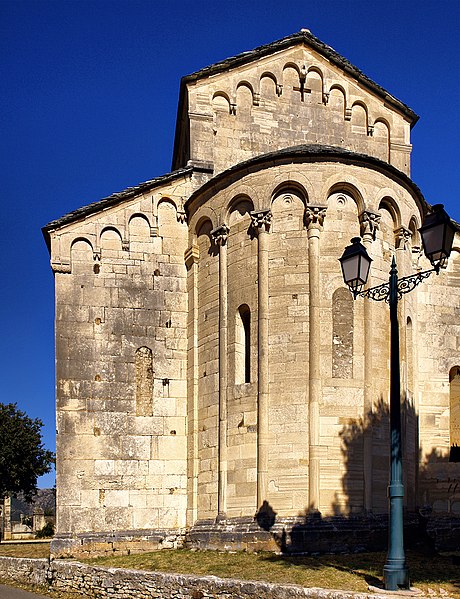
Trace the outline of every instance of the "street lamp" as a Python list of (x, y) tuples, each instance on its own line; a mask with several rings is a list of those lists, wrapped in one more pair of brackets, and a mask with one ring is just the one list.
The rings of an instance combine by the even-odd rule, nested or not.
[(397, 314), (398, 301), (402, 295), (411, 291), (420, 283), (434, 272), (439, 275), (439, 269), (445, 267), (452, 248), (453, 240), (456, 229), (441, 204), (433, 206), (431, 213), (426, 217), (420, 230), (424, 251), (434, 268), (398, 279), (395, 256), (393, 256), (388, 283), (362, 291), (362, 287), (366, 284), (372, 260), (358, 237), (351, 239), (352, 245), (346, 247), (340, 260), (344, 281), (349, 287), (355, 299), (359, 296), (379, 301), (385, 300), (389, 304), (390, 312), (390, 480), (388, 489), (389, 505), (389, 536), (387, 560), (384, 569), (384, 586), (386, 590), (397, 590), (401, 588), (409, 588), (409, 574), (405, 558), (403, 536), (403, 498), (401, 430), (399, 328)]

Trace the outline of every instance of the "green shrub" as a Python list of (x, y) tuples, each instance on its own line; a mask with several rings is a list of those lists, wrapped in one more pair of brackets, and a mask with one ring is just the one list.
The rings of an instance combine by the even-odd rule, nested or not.
[(35, 535), (37, 539), (53, 537), (54, 533), (54, 526), (51, 522), (47, 522), (43, 528), (41, 530), (37, 531), (36, 535)]

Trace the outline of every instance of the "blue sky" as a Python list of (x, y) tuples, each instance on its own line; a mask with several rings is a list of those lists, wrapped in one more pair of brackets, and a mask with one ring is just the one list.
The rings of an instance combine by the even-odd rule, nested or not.
[[(180, 77), (212, 63), (307, 28), (421, 116), (413, 132), (412, 177), (430, 203), (444, 203), (450, 215), (460, 222), (460, 0), (362, 0), (218, 1), (57, 0), (13, 1), (0, 0), (0, 68), (2, 200), (1, 321), (0, 402), (17, 402), (20, 408), (44, 421), (45, 446), (54, 449), (54, 395), (53, 278), (40, 228), (46, 223), (78, 207), (170, 170)], [(52, 486), (55, 477), (48, 475), (40, 481), (40, 486)]]

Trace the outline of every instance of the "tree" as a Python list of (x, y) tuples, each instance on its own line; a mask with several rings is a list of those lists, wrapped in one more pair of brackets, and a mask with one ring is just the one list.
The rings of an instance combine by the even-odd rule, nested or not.
[(0, 499), (9, 494), (15, 496), (22, 491), (26, 500), (30, 501), (37, 491), (37, 478), (49, 472), (54, 462), (54, 454), (43, 447), (41, 431), (43, 424), (40, 419), (32, 419), (25, 413), (18, 409), (16, 404), (0, 404)]

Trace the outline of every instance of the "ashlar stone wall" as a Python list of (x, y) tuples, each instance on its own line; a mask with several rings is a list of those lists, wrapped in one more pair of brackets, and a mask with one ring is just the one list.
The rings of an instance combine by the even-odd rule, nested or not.
[(302, 45), (297, 45), (245, 65), (193, 81), (187, 85), (188, 119), (190, 131), (189, 152), (191, 161), (213, 164), (215, 174), (257, 155), (301, 144), (316, 143), (342, 147), (379, 158), (394, 165), (408, 175), (410, 171), (410, 124), (405, 117), (386, 104), (385, 100), (372, 93), (348, 72), (346, 73), (319, 53)]
[(109, 531), (127, 531), (135, 529), (179, 529), (185, 525), (187, 464), (186, 418), (187, 414), (186, 356), (187, 348), (187, 295), (184, 253), (187, 246), (187, 227), (184, 221), (182, 197), (190, 192), (190, 181), (185, 177), (147, 195), (141, 195), (122, 205), (87, 217), (85, 221), (63, 227), (52, 235), (52, 265), (55, 273), (56, 297), (57, 405), (57, 488), (58, 498), (57, 535)]
[[(377, 171), (352, 165), (342, 165), (339, 176), (333, 163), (269, 166), (214, 189), (205, 202), (198, 194), (190, 209), (190, 244), (195, 247), (196, 281), (189, 276), (189, 285), (196, 285), (196, 329), (198, 386), (194, 456), (198, 477), (196, 518), (207, 519), (222, 513), (229, 517), (248, 516), (266, 500), (279, 516), (295, 516), (310, 509), (312, 474), (317, 478), (318, 506), (323, 514), (361, 512), (364, 508), (385, 513), (388, 472), (389, 318), (386, 304), (353, 299), (343, 285), (338, 259), (351, 237), (361, 234), (373, 259), (371, 285), (387, 282), (392, 255), (396, 255), (400, 277), (427, 266), (421, 258), (418, 231), (422, 218), (418, 201), (408, 188)], [(423, 381), (423, 369), (414, 353), (413, 337), (426, 327), (418, 307), (433, 282), (429, 281), (400, 304), (402, 367), (406, 396), (404, 411), (407, 506), (414, 508), (418, 460), (418, 421), (417, 385)], [(248, 306), (251, 316), (250, 334), (251, 378), (246, 384), (237, 383), (235, 316), (240, 305)], [(320, 313), (318, 344), (313, 344), (311, 328), (318, 324), (312, 304), (312, 259), (317, 261), (319, 287), (315, 285)], [(440, 367), (443, 351), (453, 361), (458, 354), (454, 341), (432, 357)], [(265, 214), (270, 216), (263, 243), (257, 218)], [(265, 484), (257, 477), (264, 448), (267, 471)], [(264, 413), (261, 405), (264, 372), (267, 376), (268, 402)], [(442, 271), (435, 282), (445, 286), (450, 273)], [(313, 387), (311, 368), (318, 368), (319, 386)], [(316, 255), (312, 251), (312, 224), (318, 240)], [(264, 417), (269, 424), (267, 439), (261, 438)], [(455, 309), (446, 302), (445, 314), (455, 318)], [(269, 321), (262, 338), (263, 310)], [(225, 358), (223, 377), (220, 352), (223, 345)], [(314, 455), (318, 461), (318, 470), (311, 468)], [(320, 222), (311, 215), (322, 213)]]

